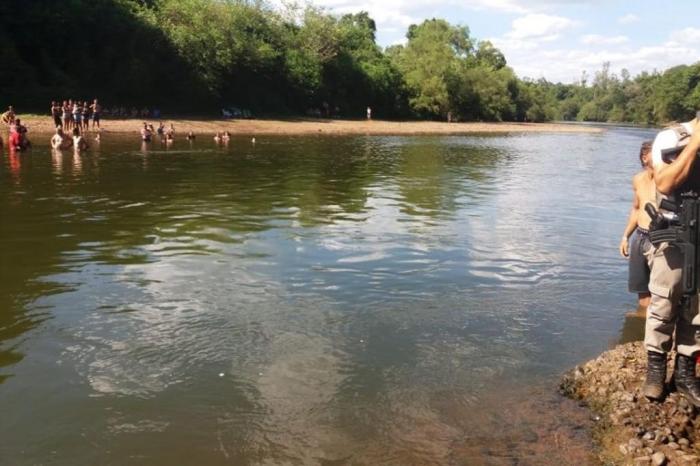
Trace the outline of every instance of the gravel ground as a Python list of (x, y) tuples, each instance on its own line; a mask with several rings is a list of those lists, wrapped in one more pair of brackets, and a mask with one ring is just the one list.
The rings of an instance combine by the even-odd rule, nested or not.
[[(587, 405), (592, 411), (597, 424), (594, 430), (594, 437), (599, 447), (599, 458), (602, 464), (630, 465), (700, 465), (700, 433), (696, 427), (700, 424), (697, 410), (673, 390), (671, 381), (668, 396), (661, 402), (651, 402), (642, 396), (641, 389), (645, 379), (647, 358), (642, 342), (635, 342), (621, 345), (582, 365), (576, 367), (563, 376), (560, 388), (562, 393)], [(672, 374), (672, 357), (670, 357), (668, 374)]]

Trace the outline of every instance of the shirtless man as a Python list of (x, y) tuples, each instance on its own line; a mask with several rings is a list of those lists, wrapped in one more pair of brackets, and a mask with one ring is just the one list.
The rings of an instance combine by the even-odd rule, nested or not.
[(87, 142), (81, 134), (78, 128), (74, 126), (73, 133), (73, 146), (76, 153), (89, 148)]
[(145, 142), (149, 142), (151, 141), (152, 133), (153, 133), (149, 126), (146, 122), (143, 122), (143, 127), (141, 130), (142, 141)]
[(59, 150), (63, 149), (67, 149), (71, 147), (72, 143), (72, 139), (68, 137), (64, 134), (61, 126), (57, 126), (56, 132), (51, 139), (51, 144), (52, 148)]
[(14, 124), (16, 115), (12, 106), (9, 106), (7, 111), (5, 112), (0, 116), (0, 120), (4, 123), (8, 125)]
[(94, 99), (93, 103), (94, 104), (90, 105), (90, 109), (92, 112), (92, 121), (93, 121), (92, 125), (93, 131), (96, 125), (99, 130), (100, 126), (100, 119), (102, 111), (102, 109), (100, 105), (99, 104), (97, 99)]
[[(651, 165), (651, 141), (647, 141), (642, 144), (639, 156), (643, 170), (633, 177), (633, 187), (634, 197), (630, 213), (619, 248), (622, 257), (629, 257), (629, 279), (628, 283), (629, 291), (638, 294), (638, 306), (637, 313), (642, 316), (646, 316), (646, 309), (649, 304), (651, 295), (648, 286), (650, 275), (650, 267), (646, 256), (652, 247), (649, 237), (649, 225), (651, 220), (643, 207), (649, 202), (656, 203), (656, 187), (653, 177), (653, 169)], [(631, 236), (631, 241), (627, 242)]]
[(62, 126), (61, 115), (62, 108), (60, 106), (57, 102), (53, 101), (51, 103), (51, 110), (50, 108), (51, 115), (54, 121), (54, 126)]

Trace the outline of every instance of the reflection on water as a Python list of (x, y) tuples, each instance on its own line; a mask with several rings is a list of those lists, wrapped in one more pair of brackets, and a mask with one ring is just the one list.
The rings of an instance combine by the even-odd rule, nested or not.
[(640, 140), (650, 137), (642, 131), (595, 135), (516, 135), (493, 137), (406, 137), (270, 138), (256, 142), (234, 139), (227, 148), (205, 140), (161, 145), (104, 138), (97, 148), (81, 154), (54, 152), (40, 146), (25, 154), (5, 154), (0, 169), (0, 394), (4, 408), (0, 456), (20, 465), (50, 461), (56, 464), (511, 464), (519, 459), (537, 464), (560, 464), (567, 458), (586, 463), (585, 419), (577, 408), (551, 395), (558, 373), (603, 349), (621, 326), (625, 309), (636, 297), (625, 292), (625, 262), (617, 258), (615, 241), (624, 225), (631, 193), (627, 192)]

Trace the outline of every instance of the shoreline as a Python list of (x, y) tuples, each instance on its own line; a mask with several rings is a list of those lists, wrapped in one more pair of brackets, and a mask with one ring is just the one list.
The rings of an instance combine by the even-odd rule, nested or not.
[[(167, 128), (172, 122), (178, 135), (183, 135), (191, 131), (197, 134), (214, 134), (219, 131), (229, 131), (233, 136), (280, 135), (438, 135), (477, 134), (532, 133), (602, 133), (604, 129), (564, 123), (521, 123), (513, 122), (491, 123), (473, 122), (455, 123), (424, 121), (344, 120), (332, 120), (304, 118), (285, 119), (261, 119), (241, 120), (172, 118), (148, 119), (109, 119), (101, 120), (102, 132), (107, 133), (139, 134), (142, 122), (146, 121), (156, 126), (162, 121)], [(19, 115), (22, 122), (29, 130), (30, 139), (32, 134), (51, 133), (55, 131), (52, 120), (49, 116), (27, 115)]]
[[(601, 464), (648, 465), (700, 465), (700, 418), (697, 410), (675, 391), (671, 391), (662, 402), (651, 402), (644, 397), (641, 390), (646, 374), (646, 352), (642, 342), (633, 342), (620, 345), (603, 353), (599, 357), (577, 366), (562, 377), (559, 391), (564, 395), (580, 402), (592, 411), (596, 425), (593, 430), (593, 439), (597, 445), (598, 458)], [(672, 372), (673, 358), (669, 358), (669, 377)]]

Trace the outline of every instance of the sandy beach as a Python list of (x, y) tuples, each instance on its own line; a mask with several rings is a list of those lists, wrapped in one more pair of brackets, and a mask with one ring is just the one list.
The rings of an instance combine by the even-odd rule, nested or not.
[[(196, 134), (213, 134), (219, 131), (228, 131), (234, 135), (309, 135), (313, 134), (344, 135), (360, 134), (369, 135), (414, 135), (447, 134), (547, 132), (576, 133), (591, 133), (602, 132), (600, 128), (571, 124), (547, 123), (486, 123), (478, 122), (454, 123), (423, 121), (408, 121), (404, 122), (376, 120), (371, 121), (361, 120), (335, 120), (292, 118), (288, 119), (264, 119), (242, 120), (166, 118), (155, 120), (146, 120), (156, 126), (161, 121), (167, 126), (173, 124), (177, 133), (182, 134), (192, 131)], [(136, 133), (140, 131), (143, 119), (103, 119), (101, 123), (102, 130), (107, 133)], [(34, 133), (52, 133), (54, 129), (52, 120), (49, 116), (19, 115), (24, 125), (28, 127), (30, 136)]]

